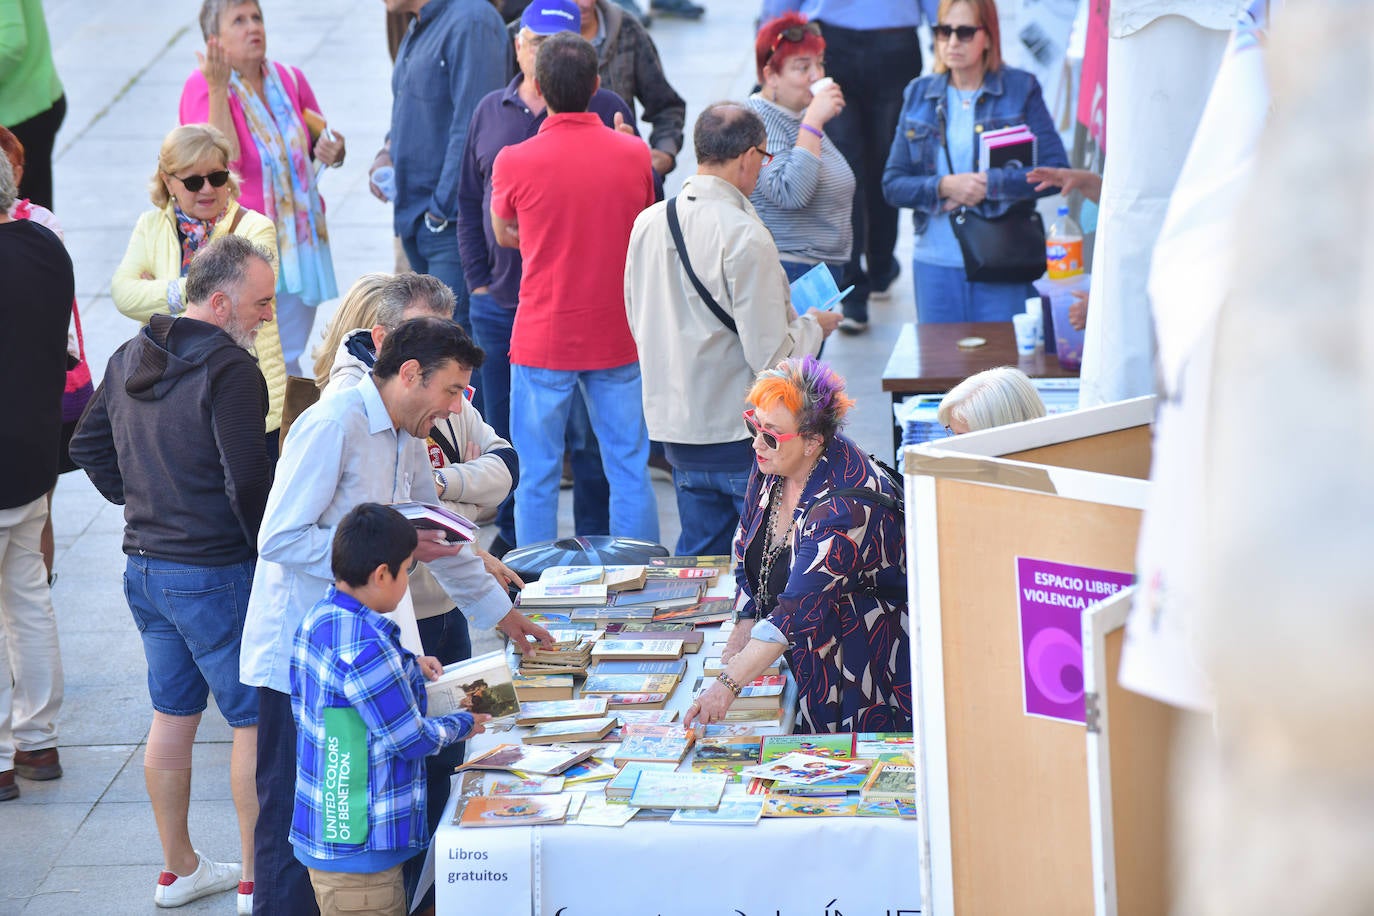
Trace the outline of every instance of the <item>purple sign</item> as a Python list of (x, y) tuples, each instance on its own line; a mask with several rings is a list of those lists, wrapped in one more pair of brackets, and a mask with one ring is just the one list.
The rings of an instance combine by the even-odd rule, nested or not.
[(1016, 560), (1021, 636), (1025, 714), (1084, 724), (1085, 720), (1083, 653), (1081, 641), (1081, 612), (1087, 607), (1109, 597), (1133, 582), (1133, 574), (1084, 567), (1018, 556)]

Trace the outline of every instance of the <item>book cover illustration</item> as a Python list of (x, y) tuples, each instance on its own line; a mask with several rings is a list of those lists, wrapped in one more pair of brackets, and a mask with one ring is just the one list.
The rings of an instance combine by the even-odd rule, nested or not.
[(841, 733), (837, 734), (800, 734), (769, 736), (765, 739), (762, 746), (760, 762), (767, 763), (790, 753), (798, 752), (820, 757), (849, 759), (853, 757), (854, 738), (852, 734)]
[(558, 742), (576, 742), (597, 741), (606, 736), (617, 724), (615, 717), (598, 717), (600, 718), (565, 720), (548, 722), (537, 725), (521, 739), (526, 744), (540, 744)]
[(800, 799), (770, 796), (764, 799), (763, 817), (814, 817), (837, 816), (857, 816), (858, 801), (845, 798), (810, 798)]
[(880, 800), (860, 800), (858, 804), (857, 815), (863, 817), (897, 817), (909, 819), (916, 819), (916, 806), (913, 798), (902, 799)]
[(557, 794), (563, 791), (565, 783), (565, 776), (549, 776), (521, 777), (514, 774), (498, 772), (463, 774), (480, 777), (482, 790), (479, 794), (494, 796), (499, 795), (534, 795)]
[(885, 761), (876, 764), (861, 789), (861, 794), (864, 799), (886, 800), (897, 798), (914, 798), (917, 793), (915, 766)]
[(793, 752), (770, 761), (740, 770), (742, 776), (773, 780), (778, 783), (810, 785), (867, 770), (868, 764), (811, 755), (803, 753)]
[(687, 660), (680, 658), (669, 660), (615, 659), (602, 659), (588, 672), (589, 676), (624, 674), (661, 674), (679, 677), (686, 672)]
[(425, 682), (428, 698), (427, 715), (433, 717), (447, 715), (461, 710), (491, 715), (494, 720), (519, 713), (520, 704), (516, 694), (512, 675), (504, 650), (497, 650), (477, 657), (445, 666), (442, 675), (437, 680)]
[(751, 766), (759, 763), (762, 739), (758, 737), (748, 736), (729, 736), (727, 737), (704, 737), (697, 742), (693, 762), (693, 768), (698, 764), (715, 763), (741, 764)]
[(678, 639), (603, 639), (592, 647), (592, 659), (679, 659), (683, 653), (683, 641)]
[(618, 773), (607, 784), (605, 788), (605, 794), (608, 799), (617, 799), (623, 802), (629, 798), (640, 774), (646, 770), (653, 769), (666, 772), (674, 772), (676, 764), (672, 763), (645, 761), (634, 761), (625, 763)]
[(717, 774), (683, 773), (665, 771), (647, 770), (640, 773), (630, 797), (630, 806), (646, 808), (714, 808), (720, 803), (726, 783), (725, 777)]
[(591, 697), (582, 699), (521, 702), (515, 724), (522, 726), (569, 719), (600, 717), (606, 715), (606, 700), (600, 697)]
[(858, 733), (855, 739), (854, 756), (860, 758), (914, 762), (914, 737), (911, 732), (904, 733)]
[(671, 694), (679, 680), (677, 676), (653, 674), (646, 675), (630, 674), (617, 674), (613, 675), (589, 675), (580, 690), (583, 696), (594, 694), (659, 693)]
[(744, 825), (756, 825), (762, 815), (765, 802), (764, 798), (747, 796), (724, 796), (716, 809), (681, 809), (674, 813), (670, 819), (670, 823), (681, 824)]
[(618, 767), (606, 760), (595, 756), (563, 771), (562, 777), (568, 787), (585, 785), (589, 783), (605, 781), (615, 777), (619, 772)]
[(561, 823), (567, 814), (570, 798), (566, 795), (512, 795), (508, 796), (483, 796), (471, 798), (466, 804), (458, 822), (460, 827), (532, 826), (530, 825)]
[(530, 746), (519, 744), (501, 744), (459, 766), (458, 770), (483, 769), (497, 769), (514, 771), (522, 774), (543, 775), (559, 775), (572, 766), (592, 757), (597, 748), (579, 749), (557, 745), (541, 746)]

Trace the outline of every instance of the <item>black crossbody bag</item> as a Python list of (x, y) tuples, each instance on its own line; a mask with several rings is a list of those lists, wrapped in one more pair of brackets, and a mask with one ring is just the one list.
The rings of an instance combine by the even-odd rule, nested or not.
[[(1033, 199), (1015, 204), (1000, 217), (986, 217), (964, 206), (951, 213), (951, 226), (961, 249), (966, 277), (970, 282), (1011, 283), (1029, 283), (1040, 278), (1046, 271), (1046, 238), (1043, 222)], [(940, 104), (939, 113), (943, 147), (950, 173), (955, 174), (948, 146), (944, 107)]]
[(668, 225), (681, 263), (696, 292), (720, 322), (733, 333), (738, 334), (738, 329), (734, 320), (716, 301), (698, 277), (691, 265), (682, 232), (676, 206), (676, 197), (667, 200), (666, 210)]

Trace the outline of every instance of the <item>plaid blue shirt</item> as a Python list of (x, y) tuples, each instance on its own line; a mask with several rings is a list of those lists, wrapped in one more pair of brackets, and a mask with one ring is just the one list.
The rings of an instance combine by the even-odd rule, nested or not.
[[(474, 725), (471, 714), (462, 712), (439, 718), (426, 718), (425, 679), (414, 655), (401, 646), (399, 626), (352, 597), (331, 587), (327, 595), (308, 612), (295, 636), (290, 672), (293, 712), (298, 730), (295, 802), (290, 838), (297, 851), (318, 860), (344, 859), (362, 853), (423, 848), (427, 845), (425, 757), (465, 737)], [(324, 709), (352, 706), (368, 728), (368, 835), (362, 846), (328, 843), (320, 840), (324, 790)]]

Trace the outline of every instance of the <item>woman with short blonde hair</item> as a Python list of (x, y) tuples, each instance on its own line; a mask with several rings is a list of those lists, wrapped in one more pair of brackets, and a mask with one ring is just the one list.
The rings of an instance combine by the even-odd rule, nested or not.
[(1015, 367), (1003, 366), (977, 373), (961, 382), (945, 396), (938, 409), (938, 421), (954, 434), (962, 434), (1046, 416), (1046, 408), (1037, 390), (1025, 373)]
[(329, 382), (340, 345), (355, 330), (372, 328), (377, 322), (382, 290), (391, 278), (391, 274), (376, 272), (361, 275), (348, 290), (323, 333), (322, 341), (312, 354), (315, 384), (322, 392)]

